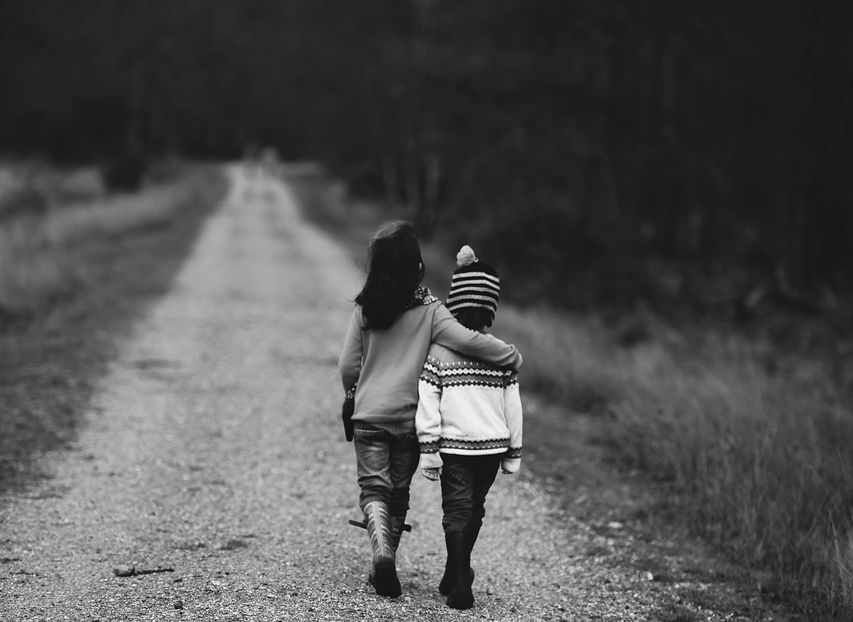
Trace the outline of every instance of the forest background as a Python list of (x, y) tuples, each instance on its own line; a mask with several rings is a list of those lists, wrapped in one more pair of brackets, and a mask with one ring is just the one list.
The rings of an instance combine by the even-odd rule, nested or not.
[[(741, 3), (664, 0), (639, 4), (622, 0), (443, 2), (439, 0), (377, 1), (371, 3), (251, 0), (235, 3), (188, 0), (166, 4), (5, 0), (0, 6), (0, 145), (7, 151), (47, 156), (60, 161), (146, 159), (162, 154), (233, 158), (251, 145), (275, 146), (284, 158), (317, 158), (349, 181), (354, 191), (381, 194), (407, 209), (423, 233), (452, 228), (473, 232), (484, 250), (512, 247), (515, 260), (505, 268), (525, 278), (520, 297), (543, 296), (572, 307), (651, 300), (667, 305), (683, 301), (728, 309), (735, 299), (748, 305), (767, 294), (811, 308), (827, 306), (851, 287), (853, 178), (850, 174), (852, 59), (847, 42), (853, 10), (841, 3), (794, 0)], [(530, 265), (537, 265), (536, 278), (527, 278)]]
[[(355, 196), (370, 199), (415, 222), (422, 237), (450, 250), (466, 242), (497, 266), (508, 284), (505, 297), (520, 308), (514, 324), (541, 326), (541, 335), (521, 336), (538, 348), (581, 352), (568, 362), (556, 351), (544, 358), (543, 370), (530, 372), (535, 386), (586, 410), (604, 413), (615, 454), (683, 493), (689, 524), (734, 555), (777, 572), (784, 592), (844, 608), (853, 601), (853, 483), (851, 403), (853, 339), (853, 54), (847, 40), (853, 29), (853, 5), (809, 0), (772, 1), (482, 0), (378, 0), (361, 4), (342, 0), (122, 1), (3, 0), (0, 8), (0, 156), (14, 167), (96, 165), (112, 188), (133, 190), (167, 161), (236, 159), (274, 149), (282, 159), (318, 161)], [(27, 209), (49, 209), (50, 199), (26, 190), (12, 201), (0, 200), (0, 218)], [(575, 331), (566, 328), (564, 313), (573, 313)]]

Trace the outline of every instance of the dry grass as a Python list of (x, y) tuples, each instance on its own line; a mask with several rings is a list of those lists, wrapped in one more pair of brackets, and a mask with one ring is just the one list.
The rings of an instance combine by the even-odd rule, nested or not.
[(103, 198), (107, 193), (100, 169), (94, 166), (61, 169), (39, 162), (0, 162), (0, 217), (32, 210), (43, 210), (48, 208), (75, 202), (92, 201)]
[(116, 196), (95, 201), (60, 206), (42, 213), (26, 213), (0, 222), (0, 312), (13, 315), (28, 313), (66, 295), (74, 288), (81, 277), (69, 250), (89, 239), (121, 236), (145, 228), (168, 225), (174, 214), (192, 198), (197, 181), (192, 179), (185, 180), (149, 189), (140, 194)]
[(595, 321), (541, 309), (521, 311), (504, 306), (496, 332), (527, 353), (524, 371), (525, 383), (577, 408), (601, 410), (604, 435), (616, 454), (629, 463), (672, 485), (672, 509), (689, 521), (691, 526), (747, 563), (772, 571), (781, 581), (772, 589), (810, 609), (813, 615), (839, 615), (853, 604), (853, 439), (849, 394), (850, 380), (832, 371), (839, 366), (824, 356), (782, 353), (765, 341), (709, 331), (690, 339), (659, 327), (649, 329), (639, 344), (620, 346), (614, 332)]
[[(772, 600), (779, 599), (804, 611), (810, 620), (853, 619), (853, 399), (853, 348), (836, 345), (822, 354), (809, 347), (779, 348), (768, 338), (747, 338), (726, 327), (695, 329), (689, 337), (645, 314), (614, 328), (593, 317), (573, 315), (546, 308), (517, 309), (502, 303), (493, 332), (521, 349), (526, 356), (521, 378), (525, 391), (539, 392), (575, 411), (600, 413), (600, 435), (616, 458), (668, 484), (671, 519), (683, 521), (747, 566), (760, 570), (761, 591)], [(289, 180), (314, 200), (305, 215), (342, 236), (360, 261), (370, 233), (379, 221), (393, 216), (376, 207), (372, 212), (352, 208), (341, 218), (341, 205), (328, 206), (326, 198), (316, 192), (325, 180)], [(427, 244), (423, 248), (429, 286), (440, 298), (446, 293), (447, 277), (453, 270), (453, 253)]]

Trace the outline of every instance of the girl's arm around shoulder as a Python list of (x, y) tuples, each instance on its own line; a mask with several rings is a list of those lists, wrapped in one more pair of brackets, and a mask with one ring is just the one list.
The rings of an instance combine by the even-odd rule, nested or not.
[(362, 316), (360, 307), (356, 306), (351, 317), (338, 362), (338, 368), (345, 391), (349, 391), (357, 382), (360, 374), (362, 363)]
[(453, 353), (446, 347), (438, 343), (431, 343), (427, 353), (427, 360), (433, 363), (434, 365), (443, 366), (453, 359)]
[(499, 367), (509, 367), (516, 370), (522, 366), (522, 358), (516, 347), (508, 344), (490, 335), (479, 333), (465, 327), (456, 320), (443, 304), (437, 303), (433, 319), (432, 343), (440, 345), (465, 355)]

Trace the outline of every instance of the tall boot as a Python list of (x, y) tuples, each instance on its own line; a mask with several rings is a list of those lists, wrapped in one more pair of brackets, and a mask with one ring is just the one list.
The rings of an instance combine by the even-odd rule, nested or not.
[(450, 607), (456, 609), (470, 609), (473, 605), (474, 599), (471, 588), (470, 572), (470, 554), (467, 548), (464, 532), (445, 533), (446, 545), (449, 559), (452, 560), (452, 567), (454, 578), (446, 603)]
[[(438, 587), (440, 594), (447, 596), (450, 594), (456, 578), (455, 569), (455, 563), (450, 554), (448, 554), (445, 567), (444, 573)], [(470, 555), (479, 533), (481, 524), (475, 527), (471, 526), (464, 532), (465, 538), (465, 547), (467, 550), (469, 562), (468, 574), (470, 583), (473, 583), (475, 572), (470, 566)]]
[(466, 540), (466, 544), (469, 554), (473, 549), (478, 537), (482, 524), (481, 522), (473, 524), (469, 524), (469, 525), (465, 532)]
[(447, 549), (447, 554), (444, 572), (439, 584), (438, 589), (440, 594), (446, 596), (450, 594), (453, 585), (455, 581), (455, 560), (453, 556), (454, 553), (447, 540), (448, 534), (446, 532), (445, 537)]
[(391, 524), (386, 503), (379, 501), (366, 503), (364, 510), (365, 520), (372, 547), (373, 559), (373, 585), (377, 595), (396, 597), (401, 594), (401, 587), (396, 573), (395, 558), (395, 551), (392, 545)]
[[(396, 556), (404, 528), (406, 515), (399, 516), (393, 515), (390, 516), (391, 536), (391, 544)], [(374, 585), (375, 579), (375, 574), (372, 564), (368, 573), (368, 582), (370, 585)]]
[[(469, 557), (469, 562), (482, 525), (482, 521), (480, 521), (475, 524), (469, 524), (468, 528), (465, 532), (465, 542)], [(471, 584), (473, 582), (475, 575), (473, 567), (469, 567)]]

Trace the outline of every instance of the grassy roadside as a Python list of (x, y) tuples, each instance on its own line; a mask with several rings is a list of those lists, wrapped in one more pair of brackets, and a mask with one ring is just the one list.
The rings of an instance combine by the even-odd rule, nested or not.
[(639, 343), (623, 344), (613, 330), (592, 318), (571, 316), (546, 309), (505, 309), (500, 334), (526, 351), (537, 353), (525, 370), (537, 389), (580, 412), (598, 413), (600, 441), (617, 460), (652, 477), (666, 495), (658, 509), (671, 521), (687, 526), (743, 564), (772, 573), (761, 577), (760, 588), (769, 598), (790, 603), (810, 620), (849, 620), (853, 558), (850, 535), (853, 500), (853, 432), (848, 399), (832, 376), (830, 363), (817, 357), (786, 356), (762, 342), (706, 328), (700, 335), (688, 335), (649, 322)]
[[(651, 530), (683, 529), (703, 537), (738, 563), (722, 571), (761, 600), (782, 605), (809, 620), (849, 620), (853, 591), (853, 456), (853, 423), (850, 419), (849, 379), (840, 374), (837, 359), (783, 349), (764, 339), (734, 334), (730, 329), (705, 327), (688, 334), (647, 315), (613, 327), (594, 317), (572, 315), (545, 308), (518, 309), (503, 304), (494, 331), (526, 352), (524, 386), (562, 407), (562, 415), (536, 413), (542, 425), (531, 429), (524, 442), (539, 454), (530, 466), (563, 490), (569, 504), (572, 488), (598, 476), (593, 472), (606, 462), (619, 465), (620, 473), (637, 472), (633, 487), (650, 493), (634, 511)], [(321, 180), (296, 179), (297, 191), (309, 205), (308, 216), (342, 238), (359, 261), (366, 255), (364, 245), (377, 221), (393, 216), (358, 206), (353, 210), (323, 209), (324, 193)], [(440, 296), (453, 266), (449, 254), (426, 244), (424, 252), (430, 286)], [(626, 506), (617, 499), (600, 499), (588, 512), (624, 511)], [(707, 594), (684, 596), (712, 609)]]
[(0, 231), (0, 374), (0, 490), (25, 484), (38, 471), (34, 458), (39, 452), (66, 446), (86, 408), (97, 378), (104, 372), (115, 351), (118, 340), (152, 301), (167, 291), (173, 277), (191, 248), (205, 216), (224, 198), (227, 183), (219, 168), (193, 167), (177, 180), (149, 188), (141, 192), (58, 209), (43, 216)]

